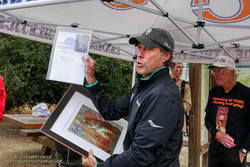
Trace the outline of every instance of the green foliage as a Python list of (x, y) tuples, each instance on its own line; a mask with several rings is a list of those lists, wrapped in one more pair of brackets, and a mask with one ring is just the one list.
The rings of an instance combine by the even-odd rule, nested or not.
[[(5, 85), (7, 93), (7, 110), (15, 106), (19, 106), (25, 103), (33, 105), (38, 102), (57, 103), (61, 98), (69, 85), (61, 82), (55, 82), (46, 80), (46, 76), (49, 60), (51, 49), (51, 45), (44, 44), (28, 40), (18, 38), (6, 35), (0, 35), (0, 75), (5, 78)], [(131, 87), (132, 69), (132, 63), (130, 62), (95, 55), (97, 62), (97, 72), (96, 74), (98, 79), (102, 84), (108, 96), (112, 98), (117, 97), (129, 91)]]
[(46, 76), (49, 59), (51, 48), (52, 46), (32, 41), (9, 36), (5, 35), (1, 35), (0, 40), (0, 75), (5, 78), (5, 84), (7, 95), (7, 110), (14, 106), (19, 106), (25, 103), (32, 104), (39, 102), (57, 103), (67, 88), (65, 84), (49, 81), (46, 80)]
[(101, 83), (104, 89), (107, 96), (111, 98), (115, 98), (118, 97), (131, 90), (132, 78), (132, 69), (133, 67), (132, 62), (128, 62), (123, 60), (105, 57), (103, 56), (92, 56), (96, 59), (97, 63), (96, 76), (97, 78)]

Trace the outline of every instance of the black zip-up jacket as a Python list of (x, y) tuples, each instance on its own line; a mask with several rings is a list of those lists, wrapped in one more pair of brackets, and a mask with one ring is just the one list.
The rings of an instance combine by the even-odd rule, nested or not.
[(97, 167), (179, 167), (179, 158), (178, 158), (182, 145), (182, 138), (183, 116), (184, 114), (179, 91), (175, 83), (170, 77), (168, 68), (164, 68), (156, 72), (148, 79), (139, 79), (139, 82), (134, 86), (133, 91), (115, 100), (107, 100), (98, 84), (90, 88), (88, 88), (92, 96), (93, 102), (105, 120), (117, 120), (126, 116), (128, 116), (128, 127), (124, 142), (124, 152), (118, 155), (113, 155), (104, 162), (99, 163)]
[(225, 107), (228, 111), (226, 123), (226, 127), (225, 129), (227, 134), (234, 138), (235, 144), (237, 145), (238, 149), (243, 148), (250, 151), (250, 88), (247, 87), (238, 82), (231, 91), (227, 93), (224, 91), (223, 87), (219, 86), (215, 87), (210, 91), (207, 105), (205, 110), (206, 112), (205, 120), (205, 124), (207, 128), (212, 134), (212, 138), (210, 146), (210, 150), (217, 152), (222, 152), (228, 149), (218, 142), (215, 138), (216, 133), (218, 130), (216, 127), (216, 118), (219, 107)]

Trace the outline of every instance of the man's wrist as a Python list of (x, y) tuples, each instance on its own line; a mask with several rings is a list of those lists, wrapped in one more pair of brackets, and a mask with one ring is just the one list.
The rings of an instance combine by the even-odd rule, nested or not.
[(95, 86), (97, 83), (98, 85), (98, 80), (96, 80), (96, 81), (90, 84), (89, 85), (89, 81), (88, 84), (84, 85), (88, 88)]
[(89, 85), (93, 84), (98, 80), (94, 79), (90, 79), (92, 80), (87, 79), (88, 86)]

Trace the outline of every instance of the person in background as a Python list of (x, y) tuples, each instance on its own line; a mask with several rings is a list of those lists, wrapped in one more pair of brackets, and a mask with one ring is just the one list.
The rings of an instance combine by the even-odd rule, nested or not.
[(117, 99), (111, 100), (107, 100), (101, 87), (95, 76), (95, 71), (96, 63), (92, 58), (88, 57), (83, 58), (86, 72), (85, 76), (88, 84), (86, 86), (90, 93), (93, 101), (102, 116), (107, 120), (117, 120), (128, 115), (128, 129), (123, 143), (124, 151), (120, 154), (115, 154), (103, 162), (97, 162), (90, 150), (88, 158), (83, 158), (82, 162), (85, 167), (179, 167), (179, 156), (182, 145), (182, 132), (184, 112), (179, 91), (176, 85), (169, 75), (169, 62), (171, 61), (174, 48), (174, 41), (171, 35), (165, 30), (157, 28), (147, 29), (141, 36), (134, 37), (129, 40), (130, 44), (136, 45), (136, 69), (138, 76), (138, 83), (133, 87), (132, 91)]
[(220, 55), (222, 56), (218, 56), (212, 66), (209, 66), (217, 86), (210, 90), (207, 104), (206, 108), (205, 123), (206, 127), (211, 134), (211, 141), (209, 146), (208, 159), (208, 167), (242, 167), (243, 163), (250, 148), (250, 88), (247, 87), (236, 81), (236, 68), (234, 60), (230, 57)]
[(184, 132), (184, 136), (189, 136), (189, 111), (190, 111), (192, 106), (191, 93), (190, 86), (188, 82), (184, 80), (181, 79), (181, 77), (183, 70), (183, 63), (177, 62), (173, 62), (170, 64), (171, 76), (173, 78), (177, 85), (180, 91), (182, 99), (182, 101), (184, 108), (185, 115), (183, 131)]

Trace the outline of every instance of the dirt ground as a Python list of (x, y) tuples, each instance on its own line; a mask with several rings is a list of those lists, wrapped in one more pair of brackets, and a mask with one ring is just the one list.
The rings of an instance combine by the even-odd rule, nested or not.
[[(42, 145), (32, 141), (30, 137), (24, 137), (19, 134), (19, 128), (14, 125), (5, 122), (1, 122), (3, 123), (0, 123), (0, 167), (57, 167), (56, 162), (57, 162), (53, 155), (44, 155), (44, 151), (42, 149)], [(180, 157), (181, 167), (187, 167), (187, 148), (185, 145), (182, 149), (181, 155)]]
[(42, 150), (42, 145), (39, 144), (32, 141), (31, 138), (27, 137), (22, 137), (19, 133), (19, 128), (14, 125), (4, 122), (3, 121), (0, 125), (0, 167), (56, 167), (56, 161), (54, 157), (50, 155), (44, 155), (44, 153)]

